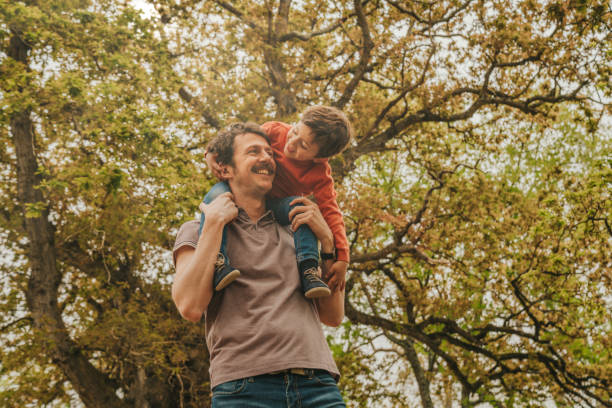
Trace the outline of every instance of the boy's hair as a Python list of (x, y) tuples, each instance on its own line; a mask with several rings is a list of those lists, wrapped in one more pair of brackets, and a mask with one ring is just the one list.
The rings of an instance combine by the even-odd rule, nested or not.
[(237, 136), (249, 133), (255, 134), (261, 136), (266, 139), (267, 142), (270, 143), (269, 137), (261, 127), (255, 123), (251, 122), (238, 122), (232, 124), (221, 130), (213, 140), (207, 145), (207, 152), (217, 154), (216, 161), (220, 164), (224, 164), (234, 166), (233, 156), (234, 152), (234, 141)]
[(312, 130), (315, 142), (319, 147), (319, 151), (316, 157), (331, 157), (341, 152), (348, 144), (353, 136), (353, 130), (349, 120), (341, 110), (330, 106), (311, 106), (304, 111), (301, 118), (301, 122), (306, 125)]

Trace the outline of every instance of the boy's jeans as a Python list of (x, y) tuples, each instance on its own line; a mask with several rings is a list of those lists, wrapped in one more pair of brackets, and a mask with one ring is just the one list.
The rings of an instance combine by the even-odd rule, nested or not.
[(212, 391), (212, 408), (235, 408), (239, 407), (260, 408), (298, 408), (346, 408), (345, 404), (334, 380), (329, 373), (323, 370), (305, 370), (309, 373), (306, 376), (288, 373), (250, 377), (231, 381), (217, 385)]
[[(294, 233), (294, 242), (296, 250), (296, 255), (298, 264), (304, 260), (311, 259), (318, 261), (319, 257), (317, 240), (314, 234), (307, 225), (301, 225)], [(289, 215), (289, 211), (297, 205), (290, 206), (290, 203), (297, 197), (293, 196), (279, 199), (268, 199), (266, 204), (268, 209), (272, 211), (276, 220), (282, 225), (290, 225)], [(204, 203), (208, 204), (221, 194), (231, 191), (226, 182), (219, 182), (213, 186), (203, 199)], [(224, 227), (220, 250), (227, 261), (226, 250), (226, 227)], [(205, 213), (201, 214), (198, 236), (201, 234), (205, 219)]]

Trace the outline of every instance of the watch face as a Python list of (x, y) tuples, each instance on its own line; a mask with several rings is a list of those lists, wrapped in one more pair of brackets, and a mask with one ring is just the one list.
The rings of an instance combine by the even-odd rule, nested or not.
[(322, 252), (320, 253), (321, 259), (326, 260), (334, 259), (334, 253), (326, 253)]

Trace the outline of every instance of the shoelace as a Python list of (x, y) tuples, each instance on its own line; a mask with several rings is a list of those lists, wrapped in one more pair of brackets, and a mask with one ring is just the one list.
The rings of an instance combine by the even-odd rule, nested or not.
[(320, 279), (316, 274), (315, 272), (311, 271), (307, 271), (305, 272), (304, 273), (304, 278), (310, 282), (311, 283), (317, 282), (321, 280)]
[(218, 268), (223, 266), (225, 262), (224, 258), (222, 254), (218, 254), (218, 257), (215, 263), (215, 267)]

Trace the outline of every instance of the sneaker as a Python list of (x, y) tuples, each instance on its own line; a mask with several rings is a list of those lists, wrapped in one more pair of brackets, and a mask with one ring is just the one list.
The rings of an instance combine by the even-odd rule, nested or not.
[(231, 267), (226, 261), (223, 254), (219, 253), (217, 260), (215, 264), (215, 269), (213, 281), (215, 291), (220, 291), (231, 283), (241, 275), (240, 271)]
[(318, 268), (309, 268), (301, 275), (302, 286), (305, 297), (310, 299), (328, 296), (331, 294), (329, 287), (324, 283), (318, 275)]

